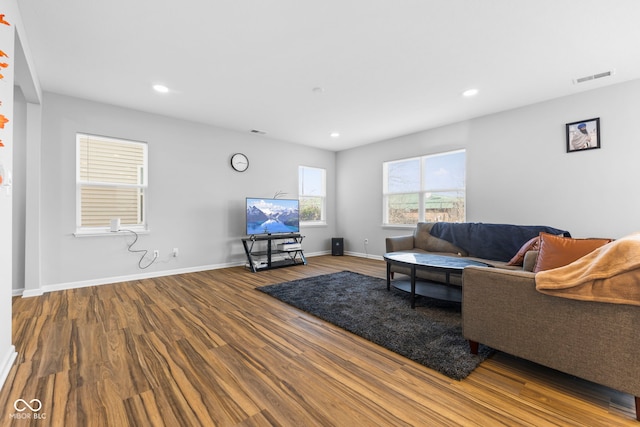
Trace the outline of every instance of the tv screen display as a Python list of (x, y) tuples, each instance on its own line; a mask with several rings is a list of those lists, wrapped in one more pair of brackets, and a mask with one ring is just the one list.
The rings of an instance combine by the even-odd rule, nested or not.
[(288, 233), (296, 233), (300, 231), (299, 226), (299, 200), (295, 199), (276, 199), (254, 198), (246, 198), (246, 235), (265, 234)]

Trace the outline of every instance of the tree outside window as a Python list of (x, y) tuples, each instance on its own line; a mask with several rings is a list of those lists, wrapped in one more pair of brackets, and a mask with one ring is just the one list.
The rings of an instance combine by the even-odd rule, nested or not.
[(431, 222), (443, 221), (452, 222), (465, 222), (465, 172), (466, 154), (464, 150), (459, 150), (451, 152), (387, 162), (383, 163), (384, 184), (383, 189), (384, 213), (384, 224), (389, 225), (414, 225), (418, 222), (426, 221)]
[(314, 223), (325, 223), (326, 179), (326, 173), (325, 169), (303, 166), (299, 166), (299, 190), (300, 212), (300, 219), (301, 223), (313, 224)]

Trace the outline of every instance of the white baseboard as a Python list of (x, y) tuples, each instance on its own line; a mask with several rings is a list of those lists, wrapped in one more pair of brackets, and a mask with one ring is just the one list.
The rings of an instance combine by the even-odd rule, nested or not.
[(15, 346), (11, 345), (8, 349), (8, 351), (0, 363), (0, 390), (4, 385), (4, 384), (15, 361), (17, 357), (17, 353), (15, 350)]
[[(344, 251), (344, 255), (366, 258), (380, 260), (385, 260), (382, 256), (350, 251)], [(305, 257), (308, 258), (316, 256), (330, 255), (333, 253), (329, 250), (325, 251), (321, 251), (312, 253), (305, 252)]]
[(203, 271), (242, 265), (238, 263), (229, 263), (227, 264), (218, 264), (193, 267), (178, 269), (149, 272), (123, 276), (114, 276), (105, 278), (93, 279), (85, 281), (71, 282), (49, 285), (42, 286), (43, 293), (48, 292), (72, 289), (116, 283), (159, 277)]
[(364, 258), (379, 260), (384, 260), (384, 258), (383, 257), (379, 255), (375, 255), (364, 253), (348, 251), (345, 251), (345, 255), (347, 255)]
[(328, 251), (322, 251), (310, 253), (305, 252), (304, 254), (306, 258), (318, 256), (328, 255), (331, 254), (331, 251), (327, 250)]
[(37, 288), (39, 289), (31, 289), (27, 290), (23, 289), (21, 294), (23, 298), (34, 297), (41, 296), (44, 294), (44, 290), (41, 288)]
[[(40, 296), (47, 292), (66, 290), (94, 286), (138, 280), (159, 277), (181, 274), (232, 267), (245, 265), (245, 261), (240, 262), (208, 265), (177, 269), (150, 272), (121, 276), (114, 276), (83, 281), (61, 283), (57, 284), (45, 285), (38, 289), (17, 289), (13, 291), (15, 296), (22, 295), (23, 298), (34, 297)], [(344, 254), (359, 257), (377, 259), (382, 259), (382, 257), (353, 252), (348, 252)], [(328, 250), (309, 253), (305, 253), (305, 257), (310, 257), (328, 255), (332, 252)]]

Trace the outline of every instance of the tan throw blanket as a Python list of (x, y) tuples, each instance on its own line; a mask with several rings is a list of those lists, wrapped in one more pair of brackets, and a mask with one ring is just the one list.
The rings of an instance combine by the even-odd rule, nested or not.
[(540, 292), (550, 295), (574, 299), (633, 305), (640, 306), (640, 233), (636, 233), (607, 244), (568, 265), (554, 269), (538, 272), (535, 277), (536, 289)]

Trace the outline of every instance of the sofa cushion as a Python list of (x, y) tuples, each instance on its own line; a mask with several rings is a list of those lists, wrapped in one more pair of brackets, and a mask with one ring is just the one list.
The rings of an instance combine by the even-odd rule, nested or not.
[(468, 256), (468, 253), (463, 249), (443, 239), (438, 238), (430, 234), (431, 229), (434, 223), (421, 222), (417, 224), (414, 234), (414, 244), (416, 248), (431, 252), (436, 252), (453, 253), (462, 256)]
[(538, 272), (560, 267), (567, 265), (586, 255), (596, 249), (610, 242), (612, 239), (597, 239), (595, 238), (581, 239), (562, 237), (547, 233), (540, 232), (540, 245), (538, 257), (533, 271)]

